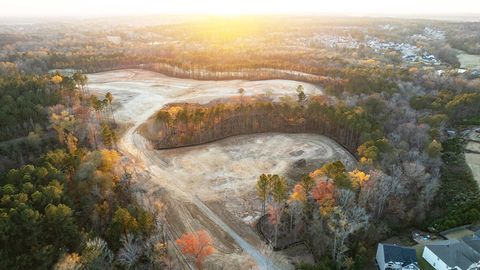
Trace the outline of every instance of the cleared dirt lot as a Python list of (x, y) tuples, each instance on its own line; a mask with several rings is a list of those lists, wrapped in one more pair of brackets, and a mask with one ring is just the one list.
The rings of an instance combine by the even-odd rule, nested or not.
[(327, 161), (340, 159), (350, 166), (355, 162), (352, 156), (335, 142), (323, 136), (312, 134), (281, 134), (275, 133), (238, 136), (199, 146), (167, 150), (154, 150), (138, 132), (137, 128), (155, 112), (166, 104), (173, 102), (191, 102), (206, 103), (212, 100), (224, 97), (237, 96), (239, 88), (244, 88), (247, 95), (267, 94), (273, 98), (287, 95), (296, 96), (295, 88), (301, 83), (304, 87), (307, 95), (323, 93), (318, 87), (305, 83), (281, 80), (253, 81), (200, 81), (171, 78), (153, 72), (138, 70), (120, 70), (89, 75), (89, 86), (92, 92), (100, 94), (111, 92), (114, 96), (115, 117), (119, 121), (132, 126), (121, 138), (119, 148), (136, 163), (141, 176), (139, 184), (147, 191), (143, 194), (154, 200), (167, 199), (169, 207), (167, 219), (174, 233), (179, 235), (187, 231), (202, 229), (208, 230), (213, 237), (218, 250), (224, 260), (217, 263), (224, 266), (234, 256), (237, 262), (235, 266), (229, 265), (229, 269), (248, 269), (252, 264), (261, 269), (284, 269), (279, 262), (266, 252), (262, 242), (258, 238), (249, 225), (259, 216), (260, 203), (256, 200), (255, 189), (256, 178), (262, 173), (272, 173), (285, 174), (296, 160), (302, 159), (320, 164)]
[(142, 70), (119, 70), (117, 71), (105, 72), (88, 75), (90, 89), (95, 92), (102, 93), (111, 92), (115, 96), (114, 104), (117, 108), (116, 113), (116, 118), (121, 121), (135, 123), (142, 122), (165, 104), (173, 102), (191, 102), (206, 103), (214, 99), (225, 97), (238, 96), (238, 88), (245, 88), (245, 95), (249, 95), (268, 94), (274, 98), (287, 95), (296, 96), (296, 87), (301, 84), (304, 88), (307, 95), (312, 94), (321, 94), (322, 90), (314, 85), (306, 83), (286, 80), (244, 81), (240, 80), (224, 81), (201, 81), (168, 77), (158, 73)]
[(225, 207), (238, 217), (248, 222), (251, 218), (257, 218), (260, 205), (255, 198), (255, 184), (259, 175), (263, 173), (272, 173), (284, 175), (298, 159), (313, 160), (319, 164), (332, 160), (341, 160), (348, 164), (352, 164), (351, 157), (333, 141), (323, 136), (312, 134), (289, 134), (267, 133), (232, 137), (220, 141), (199, 146), (182, 148), (170, 150), (158, 150), (152, 152), (152, 158), (165, 173), (164, 178), (174, 178), (179, 188), (190, 194), (196, 194), (202, 201), (225, 201)]

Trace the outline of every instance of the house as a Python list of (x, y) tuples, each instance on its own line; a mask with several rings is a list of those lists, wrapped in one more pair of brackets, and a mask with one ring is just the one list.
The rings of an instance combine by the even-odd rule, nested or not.
[(473, 237), (462, 241), (456, 240), (450, 240), (435, 242), (425, 246), (422, 256), (432, 267), (438, 270), (480, 270), (480, 239)]
[(400, 246), (391, 244), (379, 243), (377, 249), (376, 260), (379, 270), (419, 270), (415, 249)]

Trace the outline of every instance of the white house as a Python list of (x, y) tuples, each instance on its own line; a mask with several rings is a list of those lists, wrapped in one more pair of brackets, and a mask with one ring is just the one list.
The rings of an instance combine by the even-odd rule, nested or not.
[(377, 248), (376, 260), (379, 270), (419, 270), (415, 249), (411, 248), (404, 247), (396, 245), (380, 243)]
[(462, 241), (456, 240), (450, 240), (435, 242), (425, 246), (422, 256), (432, 267), (438, 270), (480, 270), (480, 239), (475, 238)]

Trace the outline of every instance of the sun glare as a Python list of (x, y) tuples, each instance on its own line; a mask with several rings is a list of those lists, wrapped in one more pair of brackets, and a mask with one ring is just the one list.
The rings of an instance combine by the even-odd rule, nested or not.
[(27, 16), (31, 15), (52, 16), (67, 16), (71, 15), (86, 16), (111, 15), (171, 14), (207, 14), (218, 15), (265, 14), (338, 14), (350, 15), (373, 14), (428, 14), (457, 13), (471, 14), (480, 12), (480, 3), (476, 0), (459, 0), (455, 1), (445, 0), (406, 0), (402, 1), (356, 0), (308, 0), (286, 1), (281, 0), (273, 1), (250, 0), (236, 1), (214, 0), (178, 0), (174, 1), (156, 0), (144, 0), (128, 1), (106, 0), (99, 1), (93, 0), (83, 0), (81, 6), (70, 0), (26, 0), (24, 1), (7, 1), (1, 5), (0, 15), (11, 16)]

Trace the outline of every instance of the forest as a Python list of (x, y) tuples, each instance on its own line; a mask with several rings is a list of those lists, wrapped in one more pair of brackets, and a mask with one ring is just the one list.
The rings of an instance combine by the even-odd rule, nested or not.
[[(119, 151), (118, 142), (124, 127), (115, 120), (115, 97), (109, 93), (100, 95), (90, 91), (85, 73), (131, 68), (141, 68), (180, 78), (202, 80), (250, 80), (285, 79), (311, 83), (322, 90), (324, 95), (308, 96), (301, 85), (291, 91), (292, 95), (275, 99), (268, 95), (251, 96), (248, 89), (235, 89), (237, 96), (204, 103), (170, 103), (159, 110), (138, 128), (157, 150), (204, 144), (232, 136), (266, 132), (315, 133), (333, 138), (359, 161), (352, 169), (338, 160), (332, 160), (300, 176), (280, 175), (266, 171), (256, 179), (255, 194), (261, 216), (254, 226), (264, 242), (277, 251), (299, 243), (307, 245), (314, 258), (314, 264), (297, 266), (302, 269), (365, 269), (374, 249), (379, 242), (415, 229), (436, 233), (459, 226), (480, 222), (480, 191), (464, 156), (466, 140), (461, 132), (480, 125), (480, 82), (478, 70), (460, 71), (454, 48), (476, 55), (480, 52), (478, 23), (455, 23), (424, 20), (374, 19), (309, 19), (276, 17), (270, 21), (254, 18), (246, 24), (228, 18), (195, 24), (190, 22), (151, 26), (123, 26), (114, 31), (98, 24), (33, 25), (21, 29), (2, 25), (0, 39), (0, 247), (0, 265), (1, 269), (171, 269), (174, 261), (169, 251), (176, 246), (198, 269), (215, 250), (207, 231), (193, 231), (168, 239), (165, 205), (144, 203), (136, 197), (134, 165)], [(433, 55), (439, 61), (433, 64), (405, 59), (404, 50), (393, 47), (406, 44), (420, 58)], [(117, 44), (106, 39), (112, 35), (122, 40)], [(239, 31), (229, 31), (234, 25)]]
[[(0, 269), (108, 269), (115, 265), (121, 268), (144, 267), (156, 268), (165, 266), (168, 261), (163, 230), (160, 222), (162, 207), (140, 205), (133, 196), (130, 183), (131, 173), (120, 165), (120, 155), (112, 142), (112, 131), (115, 125), (111, 116), (107, 116), (109, 96), (102, 100), (89, 96), (85, 90), (86, 76), (77, 73), (70, 77), (57, 74), (46, 76), (23, 76), (18, 73), (13, 77), (2, 76), (2, 116), (17, 121), (2, 121), (2, 135), (8, 138), (29, 134), (24, 141), (8, 142), (7, 150), (2, 150), (2, 159), (10, 161), (0, 174)], [(13, 153), (3, 156), (10, 149), (16, 149)], [(18, 155), (25, 156), (28, 152), (28, 158), (19, 159)], [(93, 134), (85, 134), (89, 130)]]
[[(200, 144), (235, 135), (262, 132), (313, 132), (331, 137), (355, 154), (359, 161), (357, 168), (348, 172), (340, 161), (328, 163), (299, 179), (288, 179), (280, 175), (265, 174), (260, 176), (257, 183), (257, 194), (263, 205), (259, 229), (273, 247), (280, 249), (301, 241), (306, 242), (313, 251), (318, 261), (327, 269), (348, 263), (347, 269), (362, 269), (366, 249), (381, 240), (411, 226), (415, 226), (437, 232), (457, 226), (479, 221), (480, 213), (475, 209), (478, 205), (478, 189), (463, 158), (463, 143), (457, 140), (444, 140), (443, 128), (447, 125), (454, 125), (478, 114), (478, 94), (470, 92), (468, 85), (461, 91), (418, 96), (410, 83), (416, 79), (417, 74), (397, 74), (391, 71), (388, 79), (365, 79), (367, 71), (361, 69), (344, 71), (352, 81), (328, 90), (336, 96), (305, 96), (301, 85), (296, 90), (296, 99), (284, 97), (276, 102), (267, 96), (244, 96), (244, 89), (238, 89), (238, 97), (227, 100), (217, 100), (205, 105), (184, 103), (167, 105), (141, 126), (142, 134), (152, 140), (158, 149)], [(396, 77), (405, 79), (397, 84), (389, 83)], [(453, 175), (466, 175), (460, 180)]]
[[(266, 238), (275, 248), (281, 248), (295, 242), (304, 241), (310, 246), (316, 258), (326, 269), (347, 263), (350, 269), (361, 269), (367, 249), (377, 242), (410, 226), (432, 229), (438, 231), (480, 220), (477, 197), (478, 191), (463, 158), (463, 142), (446, 140), (443, 131), (446, 126), (462, 124), (478, 115), (478, 95), (474, 92), (475, 82), (449, 78), (439, 81), (420, 71), (402, 71), (361, 68), (344, 70), (340, 76), (346, 79), (325, 84), (325, 90), (331, 96), (306, 96), (301, 86), (292, 90), (296, 98), (285, 97), (275, 102), (268, 96), (245, 96), (245, 89), (238, 89), (238, 96), (228, 100), (219, 100), (203, 105), (186, 103), (170, 104), (158, 112), (141, 126), (142, 134), (154, 142), (158, 149), (205, 143), (230, 136), (269, 131), (318, 133), (330, 136), (352, 152), (360, 161), (356, 169), (347, 171), (341, 162), (331, 162), (298, 179), (287, 179), (283, 176), (266, 174), (259, 177), (257, 188), (259, 199), (264, 202), (263, 217), (259, 223)], [(168, 256), (158, 257), (158, 246), (164, 239), (151, 238), (163, 229), (157, 220), (162, 209), (146, 210), (133, 200), (129, 191), (129, 174), (118, 170), (119, 155), (115, 148), (117, 136), (111, 95), (100, 97), (90, 95), (85, 78), (79, 73), (69, 76), (54, 74), (42, 77), (17, 74), (15, 78), (4, 76), (3, 81), (12, 98), (2, 99), (6, 114), (27, 124), (19, 125), (19, 121), (4, 122), (7, 138), (23, 137), (0, 145), (4, 166), (2, 176), (2, 231), (14, 231), (2, 240), (2, 244), (14, 247), (1, 255), (6, 266), (13, 267), (19, 261), (32, 263), (18, 268), (50, 267), (62, 263), (84, 265), (125, 265), (129, 263), (155, 265), (168, 263)], [(142, 247), (142, 255), (129, 262), (121, 260), (129, 245), (139, 245), (140, 238), (143, 243), (153, 243)], [(39, 114), (33, 114), (18, 93), (30, 92), (33, 102), (42, 102)], [(31, 251), (21, 248), (28, 242), (38, 243)], [(23, 233), (31, 236), (25, 242), (15, 241)], [(69, 241), (54, 241), (63, 234), (67, 234)], [(28, 220), (24, 227), (14, 226), (21, 220)], [(457, 202), (454, 207), (445, 207), (449, 202)], [(454, 175), (465, 175), (465, 179), (457, 179)], [(51, 232), (52, 224), (59, 229)], [(337, 227), (346, 223), (350, 227)]]
[(301, 86), (296, 90), (300, 93), (297, 101), (285, 98), (282, 102), (273, 102), (265, 98), (241, 98), (241, 102), (221, 102), (215, 101), (204, 106), (196, 104), (170, 104), (165, 108), (156, 113), (154, 117), (142, 127), (145, 137), (150, 139), (158, 149), (201, 144), (236, 135), (269, 132), (305, 133), (309, 132), (322, 134), (336, 140), (352, 152), (355, 152), (360, 143), (361, 136), (365, 137), (372, 133), (373, 128), (361, 109), (357, 108), (348, 108), (340, 104), (332, 105), (332, 101), (323, 96), (315, 97), (308, 104)]

